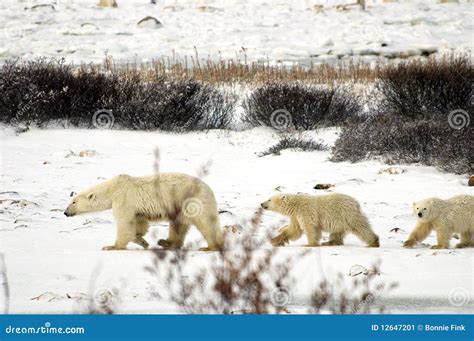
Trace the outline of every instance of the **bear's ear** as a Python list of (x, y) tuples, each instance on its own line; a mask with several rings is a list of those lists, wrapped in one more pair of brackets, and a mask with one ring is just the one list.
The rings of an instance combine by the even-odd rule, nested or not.
[(95, 194), (93, 193), (89, 193), (87, 196), (88, 199), (91, 200), (95, 198)]

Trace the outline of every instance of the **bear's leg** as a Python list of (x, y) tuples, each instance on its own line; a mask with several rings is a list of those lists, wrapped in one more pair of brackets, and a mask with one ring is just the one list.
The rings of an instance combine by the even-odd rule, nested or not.
[(138, 220), (136, 224), (136, 236), (134, 241), (133, 242), (141, 246), (145, 249), (149, 248), (149, 243), (142, 237), (148, 232), (149, 226), (149, 222), (146, 220)]
[(122, 250), (126, 249), (127, 244), (135, 240), (136, 236), (136, 221), (133, 219), (122, 219), (123, 217), (116, 218), (117, 226), (117, 234), (115, 244), (111, 246), (107, 246), (103, 247), (103, 250)]
[(330, 233), (329, 241), (327, 242), (322, 243), (321, 245), (326, 246), (334, 246), (343, 245), (344, 232), (338, 232), (336, 233)]
[(311, 222), (302, 222), (301, 225), (307, 237), (308, 242), (307, 247), (319, 247), (321, 243), (319, 243), (322, 236), (322, 231), (320, 227), (310, 223)]
[(407, 240), (404, 242), (403, 247), (408, 248), (410, 248), (414, 246), (418, 242), (420, 242), (427, 238), (427, 237), (430, 233), (432, 230), (432, 225), (428, 223), (417, 222), (417, 223), (414, 229), (410, 234)]
[(473, 246), (473, 235), (471, 231), (467, 231), (462, 233), (461, 234), (460, 243), (459, 243), (454, 247), (459, 248), (463, 248), (471, 246)]
[(451, 234), (447, 231), (444, 229), (439, 229), (435, 232), (437, 232), (437, 244), (432, 246), (431, 245), (431, 249), (445, 249), (449, 248), (449, 239), (451, 238)]
[(143, 247), (144, 249), (148, 249), (149, 245), (149, 243), (142, 237), (144, 236), (137, 235), (134, 241), (133, 241), (134, 243), (139, 245)]
[(194, 224), (199, 231), (207, 242), (208, 246), (204, 248), (200, 248), (200, 251), (218, 251), (222, 249), (223, 245), (223, 238), (218, 217), (213, 215), (209, 217), (200, 217), (194, 221)]
[(292, 219), (289, 225), (287, 225), (281, 228), (278, 235), (270, 240), (273, 246), (283, 246), (291, 240), (296, 240), (300, 238), (303, 232), (299, 226), (297, 222)]
[(180, 248), (183, 246), (185, 237), (189, 229), (189, 225), (184, 224), (181, 222), (170, 222), (169, 226), (169, 230), (168, 239), (160, 239), (157, 244), (161, 246), (165, 249), (171, 250)]
[(360, 240), (366, 243), (368, 247), (379, 247), (379, 237), (369, 228), (365, 228), (363, 229), (357, 229), (352, 231)]
[[(379, 238), (372, 230), (369, 222), (366, 216), (359, 212), (358, 214), (354, 215), (353, 219), (350, 220), (349, 225), (349, 230), (355, 235), (362, 241), (367, 244), (368, 247), (379, 247)], [(338, 230), (343, 230), (342, 224)]]

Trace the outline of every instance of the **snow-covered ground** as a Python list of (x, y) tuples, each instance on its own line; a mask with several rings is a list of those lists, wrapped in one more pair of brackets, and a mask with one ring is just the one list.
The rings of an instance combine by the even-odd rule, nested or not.
[[(117, 61), (130, 61), (145, 62), (155, 58), (177, 54), (182, 57), (196, 56), (196, 50), (201, 58), (244, 59), (244, 52), (249, 61), (262, 59), (274, 62), (333, 62), (339, 59), (354, 56), (373, 61), (379, 55), (395, 58), (433, 53), (458, 52), (473, 52), (473, 5), (467, 2), (441, 4), (434, 0), (389, 2), (369, 1), (366, 12), (356, 8), (345, 11), (336, 11), (336, 5), (356, 1), (340, 0), (280, 0), (274, 1), (252, 0), (159, 0), (155, 6), (148, 0), (118, 0), (119, 7), (105, 9), (97, 7), (98, 0), (3, 0), (0, 4), (0, 62), (19, 57), (27, 59), (38, 57), (65, 57), (67, 61), (80, 62), (102, 62), (106, 53)], [(153, 16), (161, 22), (161, 26), (146, 24), (138, 26), (138, 22), (146, 16)], [(324, 8), (318, 13), (317, 4), (323, 4)], [(54, 4), (50, 6), (32, 7), (45, 4)]]
[[(11, 294), (10, 313), (70, 313), (78, 310), (78, 299), (88, 294), (92, 276), (97, 273), (95, 287), (109, 289), (118, 288), (122, 299), (117, 311), (127, 313), (172, 313), (180, 310), (158, 297), (164, 297), (167, 291), (143, 268), (151, 263), (152, 254), (130, 244), (128, 251), (111, 252), (101, 251), (102, 246), (114, 243), (115, 230), (111, 212), (67, 218), (63, 214), (71, 193), (121, 173), (139, 176), (153, 173), (153, 149), (159, 146), (161, 153), (161, 171), (173, 171), (194, 174), (206, 161), (213, 160), (209, 175), (204, 179), (215, 191), (220, 209), (232, 212), (221, 215), (223, 225), (239, 223), (251, 217), (258, 205), (275, 192), (276, 186), (284, 186), (284, 192), (322, 193), (313, 189), (315, 183), (335, 183), (333, 190), (355, 196), (361, 203), (381, 241), (380, 249), (367, 248), (355, 237), (348, 237), (342, 247), (315, 248), (293, 269), (292, 274), (297, 280), (290, 306), (295, 312), (308, 304), (310, 291), (324, 279), (332, 280), (339, 271), (349, 281), (348, 271), (355, 263), (368, 268), (378, 261), (382, 261), (380, 281), (397, 282), (400, 286), (382, 299), (390, 312), (419, 313), (473, 313), (473, 249), (430, 250), (425, 244), (409, 250), (400, 247), (416, 220), (411, 214), (411, 202), (430, 196), (447, 197), (461, 193), (474, 194), (474, 188), (466, 186), (466, 177), (442, 173), (428, 166), (399, 166), (406, 171), (397, 175), (378, 174), (379, 170), (387, 166), (375, 161), (353, 164), (328, 162), (329, 152), (309, 152), (285, 151), (279, 156), (258, 157), (257, 154), (277, 141), (277, 136), (269, 130), (261, 128), (239, 132), (212, 131), (208, 133), (175, 134), (156, 132), (64, 129), (32, 130), (16, 136), (9, 128), (1, 131), (0, 250), (4, 255)], [(216, 256), (211, 253), (190, 251), (191, 265), (196, 268), (205, 266)], [(153, 245), (167, 234), (167, 226), (154, 224), (146, 239)], [(281, 223), (283, 217), (267, 213), (259, 230), (261, 234)], [(302, 238), (281, 250), (281, 255), (294, 256), (302, 251), (306, 239)], [(332, 129), (312, 134), (332, 144), (337, 133)], [(205, 243), (194, 228), (186, 240)], [(95, 155), (83, 157), (77, 155), (82, 150), (95, 150)], [(436, 238), (432, 235), (425, 242), (432, 245)]]

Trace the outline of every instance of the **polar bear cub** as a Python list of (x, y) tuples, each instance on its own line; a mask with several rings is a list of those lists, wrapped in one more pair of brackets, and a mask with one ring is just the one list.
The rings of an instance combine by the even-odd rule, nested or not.
[(308, 242), (307, 246), (320, 246), (320, 240), (322, 236), (322, 230), (330, 233), (329, 241), (322, 244), (326, 246), (343, 245), (344, 236), (348, 233), (353, 233), (370, 247), (379, 247), (379, 238), (373, 231), (366, 216), (364, 215), (358, 202), (353, 198), (347, 195), (335, 193), (331, 194), (315, 196), (303, 194), (277, 194), (261, 204), (262, 208), (282, 214), (290, 218), (290, 223), (279, 230), (280, 234), (272, 239), (271, 243), (275, 246), (285, 245), (290, 240), (296, 240), (305, 232)]
[(162, 239), (157, 243), (166, 249), (178, 249), (182, 246), (190, 225), (195, 225), (207, 242), (208, 246), (202, 250), (207, 251), (221, 249), (223, 241), (215, 196), (209, 186), (200, 179), (185, 174), (175, 173), (160, 173), (162, 174), (142, 177), (134, 177), (127, 175), (119, 175), (86, 190), (73, 197), (64, 214), (68, 217), (81, 214), (112, 209), (117, 231), (115, 245), (103, 247), (104, 250), (124, 250), (130, 241), (140, 245), (146, 249), (149, 245), (143, 237), (147, 233), (150, 221), (169, 221), (169, 234), (168, 239)]
[(432, 230), (436, 231), (437, 237), (437, 244), (431, 247), (433, 249), (440, 249), (449, 248), (449, 242), (452, 237), (453, 233), (460, 233), (460, 243), (456, 244), (456, 248), (461, 248), (474, 246), (474, 196), (468, 195), (458, 195), (446, 200), (435, 198), (430, 198), (417, 202), (413, 203), (413, 211), (417, 218), (417, 223), (414, 229), (404, 243), (403, 247), (413, 247), (416, 243), (424, 240)]

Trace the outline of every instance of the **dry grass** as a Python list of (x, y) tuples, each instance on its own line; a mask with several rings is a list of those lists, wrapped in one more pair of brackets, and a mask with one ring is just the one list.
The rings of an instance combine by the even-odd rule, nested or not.
[(302, 65), (298, 64), (288, 65), (281, 63), (274, 64), (269, 61), (248, 62), (246, 58), (242, 59), (220, 60), (216, 61), (210, 58), (203, 60), (197, 55), (193, 57), (182, 57), (176, 56), (159, 58), (147, 63), (118, 63), (110, 56), (106, 56), (102, 65), (86, 66), (88, 68), (93, 68), (98, 71), (107, 71), (116, 74), (138, 74), (145, 80), (154, 80), (162, 78), (174, 80), (192, 79), (212, 84), (240, 84), (257, 85), (269, 82), (287, 82), (302, 81), (321, 84), (332, 84), (336, 82), (345, 82), (349, 81), (359, 83), (373, 82), (377, 76), (383, 64), (381, 60), (373, 65), (367, 63), (350, 61), (346, 62), (341, 62), (335, 65), (325, 63), (319, 64)]
[[(102, 64), (81, 66), (98, 71), (105, 71), (121, 75), (139, 75), (145, 80), (152, 81), (157, 79), (182, 80), (192, 79), (212, 84), (241, 84), (255, 86), (270, 82), (305, 82), (321, 84), (329, 84), (349, 82), (364, 84), (371, 83), (387, 70), (397, 67), (400, 61), (381, 58), (374, 62), (366, 62), (353, 60), (339, 61), (335, 64), (319, 63), (300, 64), (296, 63), (290, 65), (278, 62), (271, 62), (270, 60), (248, 61), (246, 55), (241, 58), (229, 59), (225, 60), (221, 59), (201, 58), (196, 51), (195, 56), (187, 57), (182, 57), (175, 54), (171, 56), (158, 58), (146, 63), (131, 62), (125, 63), (115, 61), (113, 57), (106, 55)], [(404, 61), (418, 65), (438, 59), (433, 57), (411, 58)], [(445, 54), (442, 58), (449, 61), (455, 57), (459, 59), (470, 59), (468, 55)]]

